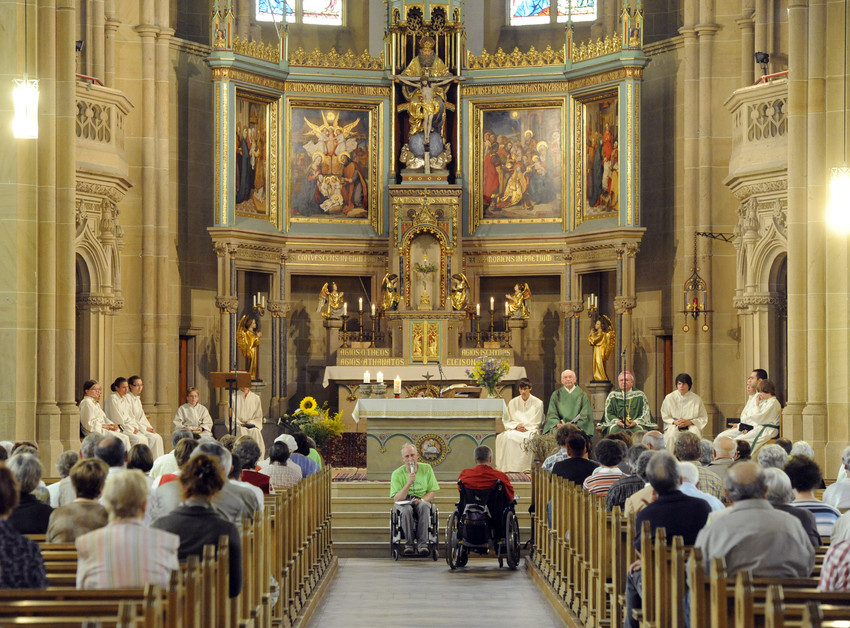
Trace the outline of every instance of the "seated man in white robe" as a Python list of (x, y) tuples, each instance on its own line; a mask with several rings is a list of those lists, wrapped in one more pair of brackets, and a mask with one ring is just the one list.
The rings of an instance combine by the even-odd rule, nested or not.
[(526, 378), (521, 378), (518, 383), (520, 395), (512, 399), (508, 405), (508, 419), (503, 421), (505, 430), (496, 437), (496, 468), (504, 472), (524, 472), (530, 470), (532, 459), (531, 451), (524, 451), (522, 447), (526, 440), (539, 431), (544, 417), (542, 400), (530, 394), (532, 389), (531, 382)]
[(260, 397), (248, 387), (241, 387), (234, 395), (233, 411), (236, 428), (236, 436), (249, 435), (256, 441), (260, 448), (260, 459), (264, 458), (265, 448), (261, 430), (264, 416)]
[(778, 435), (781, 412), (781, 405), (775, 395), (776, 389), (772, 381), (766, 379), (758, 382), (757, 391), (752, 408), (748, 410), (750, 403), (742, 414), (738, 426), (721, 432), (720, 436), (727, 436), (737, 441), (745, 441), (750, 444), (753, 452), (761, 445)]
[(703, 402), (700, 397), (691, 390), (693, 384), (691, 376), (686, 373), (680, 373), (675, 380), (677, 389), (666, 396), (661, 406), (661, 413), (664, 426), (664, 436), (665, 446), (673, 453), (676, 439), (681, 431), (689, 431), (701, 438), (702, 432), (708, 420), (707, 413)]

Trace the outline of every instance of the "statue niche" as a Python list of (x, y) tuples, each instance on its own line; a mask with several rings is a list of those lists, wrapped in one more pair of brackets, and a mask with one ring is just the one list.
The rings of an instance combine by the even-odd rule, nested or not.
[(418, 310), (430, 310), (435, 309), (434, 304), (440, 305), (440, 295), (438, 291), (441, 269), (440, 261), (442, 254), (440, 242), (433, 236), (429, 234), (421, 234), (412, 241), (410, 249), (411, 268), (413, 272), (412, 299), (413, 307)]

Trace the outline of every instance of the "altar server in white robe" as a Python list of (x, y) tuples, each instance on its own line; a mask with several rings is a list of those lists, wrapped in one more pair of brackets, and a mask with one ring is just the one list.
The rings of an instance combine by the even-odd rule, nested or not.
[(770, 379), (758, 380), (757, 392), (747, 405), (741, 415), (738, 426), (722, 432), (717, 436), (727, 436), (735, 440), (744, 440), (750, 444), (753, 452), (761, 445), (778, 435), (782, 406), (775, 396), (776, 390), (774, 383)]
[(133, 415), (132, 396), (129, 391), (129, 385), (126, 378), (119, 377), (109, 386), (113, 392), (106, 400), (104, 406), (105, 413), (110, 422), (119, 426), (122, 432), (129, 440), (130, 446), (137, 444), (148, 444), (147, 440), (136, 425)]
[(213, 423), (211, 417), (207, 408), (199, 403), (199, 393), (198, 389), (194, 387), (187, 388), (186, 403), (179, 407), (175, 415), (173, 422), (176, 429), (187, 429), (194, 433), (211, 435)]
[(543, 404), (542, 400), (530, 394), (532, 388), (530, 380), (526, 378), (521, 378), (518, 383), (520, 395), (512, 399), (508, 405), (508, 419), (502, 420), (505, 430), (496, 437), (496, 468), (504, 472), (525, 472), (531, 469), (532, 453), (522, 450), (522, 445), (533, 435), (539, 432), (544, 418)]
[(126, 449), (130, 449), (129, 438), (120, 431), (120, 427), (109, 420), (98, 402), (102, 393), (102, 385), (95, 380), (87, 380), (83, 386), (84, 395), (79, 405), (81, 426), (84, 434), (95, 432), (116, 437), (124, 442)]
[(145, 439), (145, 444), (147, 444), (151, 450), (155, 459), (164, 454), (164, 448), (162, 436), (158, 434), (149, 421), (144, 411), (140, 397), (143, 389), (143, 380), (136, 375), (129, 378), (128, 382), (130, 389), (130, 403), (132, 410), (132, 416), (139, 433)]
[(661, 413), (664, 424), (664, 438), (666, 447), (673, 453), (676, 440), (680, 432), (689, 431), (701, 438), (703, 430), (708, 421), (707, 412), (701, 398), (692, 391), (692, 377), (686, 373), (682, 373), (676, 376), (676, 390), (666, 396), (661, 407)]
[(257, 394), (251, 391), (249, 387), (242, 387), (234, 394), (235, 398), (233, 408), (236, 425), (236, 433), (237, 437), (247, 434), (255, 440), (260, 448), (259, 460), (264, 458), (265, 448), (261, 430), (263, 423), (263, 414), (261, 400)]

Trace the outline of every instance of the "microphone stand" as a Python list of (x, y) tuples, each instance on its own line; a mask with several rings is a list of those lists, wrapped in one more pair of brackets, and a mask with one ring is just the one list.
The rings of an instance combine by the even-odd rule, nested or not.
[(440, 377), (440, 386), (438, 392), (438, 398), (442, 398), (443, 385), (444, 381), (444, 374), (440, 360), (438, 360), (437, 363), (439, 373)]
[[(621, 420), (623, 422), (624, 428), (622, 429), (629, 429), (626, 427), (626, 419), (631, 417), (627, 417), (628, 414), (626, 408), (626, 391), (624, 386), (621, 390), (622, 390), (623, 398), (623, 406)], [(624, 379), (624, 385), (626, 381), (628, 376), (627, 374), (626, 357), (626, 351), (624, 348), (621, 353), (622, 371)]]

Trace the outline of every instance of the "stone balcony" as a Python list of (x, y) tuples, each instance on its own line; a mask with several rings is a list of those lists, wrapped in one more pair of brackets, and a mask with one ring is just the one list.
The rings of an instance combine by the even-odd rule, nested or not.
[(81, 174), (87, 179), (102, 179), (102, 183), (108, 185), (117, 185), (124, 193), (129, 187), (129, 169), (124, 150), (125, 130), (125, 119), (133, 107), (123, 92), (87, 82), (78, 81), (76, 85), (76, 104), (75, 119), (76, 151), (78, 182)]

